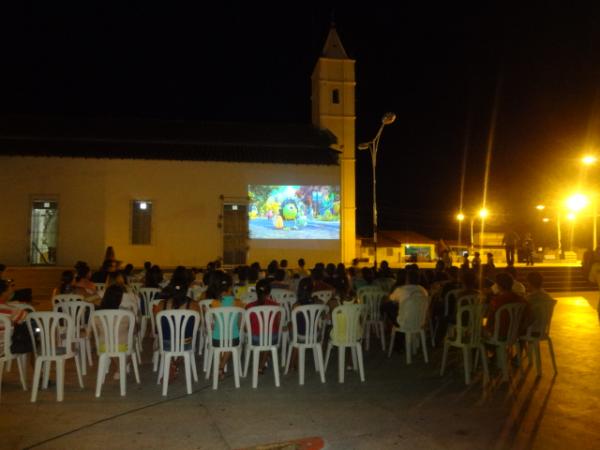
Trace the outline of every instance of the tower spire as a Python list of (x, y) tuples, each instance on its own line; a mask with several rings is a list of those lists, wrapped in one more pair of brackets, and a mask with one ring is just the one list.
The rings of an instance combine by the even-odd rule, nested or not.
[(332, 20), (330, 29), (322, 52), (322, 56), (327, 58), (338, 59), (349, 59), (337, 32), (333, 15), (332, 11)]

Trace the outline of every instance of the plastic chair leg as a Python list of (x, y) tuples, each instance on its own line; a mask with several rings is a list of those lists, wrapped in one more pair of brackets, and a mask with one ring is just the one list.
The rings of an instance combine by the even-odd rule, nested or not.
[(195, 357), (193, 353), (194, 352), (190, 352), (191, 365), (193, 378), (194, 382), (198, 383), (198, 375), (196, 361)]
[(46, 389), (48, 388), (49, 378), (51, 367), (51, 361), (44, 361), (44, 373), (42, 389)]
[(287, 356), (289, 335), (289, 330), (288, 332), (287, 330), (282, 332), (281, 341), (281, 367), (284, 368), (287, 360)]
[(187, 394), (190, 395), (192, 394), (192, 386), (191, 371), (191, 367), (190, 354), (186, 353), (183, 357), (186, 382), (186, 386)]
[(280, 387), (280, 379), (278, 355), (277, 348), (273, 347), (271, 351), (273, 366), (273, 372), (274, 376), (275, 384), (276, 387)]
[(215, 350), (211, 347), (205, 353), (205, 369), (204, 367), (205, 375), (205, 379), (209, 379), (211, 374), (211, 368), (213, 367), (213, 363)]
[(85, 341), (86, 347), (86, 352), (89, 366), (91, 367), (93, 366), (93, 362), (91, 348), (91, 340), (88, 338), (87, 337)]
[[(62, 402), (64, 398), (64, 378), (65, 360), (61, 359), (55, 362), (56, 366), (56, 387), (57, 401)], [(77, 356), (74, 357), (77, 358)]]
[(101, 388), (104, 381), (105, 368), (106, 360), (106, 355), (104, 354), (100, 354), (98, 362), (97, 376), (96, 385), (95, 397), (97, 398), (100, 397), (101, 393)]
[[(252, 386), (253, 388), (257, 388), (258, 382), (258, 371), (260, 352), (256, 350), (251, 351), (253, 361), (252, 368)], [(248, 356), (247, 361), (249, 358)]]
[[(218, 388), (219, 368), (219, 358), (220, 354), (217, 350), (211, 349), (212, 357), (212, 367), (213, 383), (212, 387), (214, 391)], [(207, 371), (207, 375), (210, 374), (210, 367)]]
[(462, 347), (463, 353), (464, 366), (465, 376), (465, 385), (469, 385), (471, 380), (470, 359), (470, 350), (466, 347)]
[(293, 347), (291, 345), (287, 353), (287, 359), (285, 367), (285, 371), (284, 374), (287, 374), (289, 371), (290, 366), (291, 362), (291, 359), (293, 351)]
[(81, 364), (82, 374), (83, 375), (87, 375), (87, 367), (86, 348), (85, 341), (81, 340), (77, 343), (78, 351), (79, 352), (75, 354), (75, 358), (79, 358)]
[(425, 362), (428, 363), (429, 361), (428, 356), (428, 352), (426, 344), (426, 338), (424, 330), (422, 330), (418, 333), (420, 333), (422, 348), (423, 353)]
[(317, 353), (315, 349), (313, 347), (313, 358), (315, 370), (317, 373), (319, 370), (319, 362)]
[(396, 332), (395, 328), (394, 330), (393, 328), (391, 334), (390, 338), (390, 342), (388, 350), (388, 358), (390, 358), (393, 350)]
[(167, 395), (169, 381), (170, 369), (171, 359), (171, 355), (165, 352), (162, 356), (161, 361), (163, 367), (162, 388), (162, 395), (165, 396)]
[(250, 362), (250, 358), (252, 357), (253, 351), (251, 350), (249, 345), (247, 345), (243, 352), (244, 354), (243, 366), (242, 373), (242, 377), (246, 377), (249, 368)]
[(317, 356), (318, 354), (319, 368), (320, 378), (322, 383), (325, 383), (325, 374), (323, 356), (322, 349), (321, 345), (317, 345), (316, 348)]
[(35, 360), (34, 373), (32, 388), (31, 397), (30, 402), (36, 402), (39, 388), (40, 379), (42, 375), (42, 362), (39, 358)]
[(380, 337), (381, 345), (383, 351), (385, 352), (386, 348), (384, 332), (384, 326), (383, 322), (380, 321), (378, 324)]
[(548, 337), (547, 340), (551, 357), (552, 365), (553, 365), (554, 373), (557, 374), (557, 368), (556, 363), (554, 350), (552, 341), (550, 337)]
[(340, 383), (344, 383), (345, 367), (345, 347), (337, 347), (338, 351), (338, 382)]
[(540, 342), (541, 341), (537, 340), (532, 343), (533, 345), (533, 349), (535, 360), (536, 372), (538, 377), (542, 375), (541, 355)]
[(232, 357), (233, 355), (234, 379), (235, 387), (238, 388), (240, 387), (240, 377), (241, 361), (241, 357), (239, 349), (235, 349), (233, 352)]
[(324, 363), (324, 369), (326, 372), (328, 365), (330, 356), (333, 345), (330, 340), (327, 346), (327, 348)]
[(137, 384), (140, 384), (139, 370), (138, 365), (137, 357), (134, 352), (131, 355), (132, 364), (133, 366), (135, 379)]
[(119, 371), (120, 391), (120, 395), (125, 397), (126, 393), (126, 376), (127, 378), (126, 369), (126, 362), (125, 355), (120, 355), (118, 356), (119, 366)]
[(298, 352), (298, 359), (299, 381), (299, 385), (304, 385), (305, 367), (305, 347), (301, 346), (303, 347), (299, 347)]
[(365, 333), (366, 331), (365, 338), (366, 342), (365, 343), (365, 350), (368, 351), (370, 347), (370, 340), (371, 328), (371, 324), (372, 323), (368, 322), (365, 327)]
[(506, 348), (503, 346), (499, 346), (497, 350), (497, 355), (498, 357), (497, 361), (502, 371), (502, 381), (508, 381), (509, 378), (508, 369), (507, 355)]
[(448, 351), (450, 346), (447, 342), (444, 342), (444, 345), (442, 359), (440, 374), (440, 376), (443, 376), (445, 372), (445, 367), (446, 367)]
[[(81, 389), (82, 388), (83, 390), (84, 386), (81, 369), (79, 361), (79, 360), (76, 355), (74, 358), (78, 380)], [(63, 373), (64, 371), (64, 364), (63, 366)]]
[(1, 359), (0, 360), (0, 399), (1, 397), (2, 380), (3, 376), (4, 368), (5, 364), (5, 360)]
[(409, 366), (412, 362), (412, 333), (406, 332), (408, 333), (404, 333), (405, 335), (405, 341), (406, 361)]
[(164, 370), (164, 355), (159, 353), (158, 358), (157, 381), (156, 384), (160, 384), (163, 376)]
[(356, 345), (356, 350), (358, 362), (359, 375), (360, 375), (361, 382), (365, 382), (364, 361), (362, 349), (360, 345)]
[(481, 354), (482, 365), (483, 367), (484, 372), (483, 381), (484, 387), (489, 381), (489, 370), (487, 358), (485, 351), (485, 348), (482, 343), (479, 348), (476, 352), (475, 365), (476, 366), (477, 365), (478, 355)]
[[(27, 391), (26, 372), (27, 354), (21, 354), (23, 355), (18, 355), (16, 359), (19, 373), (20, 379), (21, 384), (24, 391)], [(3, 370), (0, 370), (0, 375), (2, 371)]]

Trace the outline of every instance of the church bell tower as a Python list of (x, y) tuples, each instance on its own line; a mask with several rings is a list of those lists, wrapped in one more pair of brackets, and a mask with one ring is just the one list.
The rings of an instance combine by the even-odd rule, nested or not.
[(312, 124), (322, 129), (327, 129), (337, 137), (337, 144), (332, 147), (340, 151), (341, 227), (341, 260), (348, 265), (355, 257), (356, 251), (356, 223), (355, 182), (355, 60), (348, 58), (334, 24), (330, 29), (323, 50), (312, 73)]

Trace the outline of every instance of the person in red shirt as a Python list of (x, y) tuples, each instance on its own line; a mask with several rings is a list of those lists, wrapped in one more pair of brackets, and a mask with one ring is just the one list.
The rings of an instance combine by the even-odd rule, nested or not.
[[(256, 288), (257, 300), (247, 305), (245, 309), (249, 309), (260, 306), (279, 306), (279, 304), (270, 297), (271, 287), (268, 279), (262, 279), (256, 283)], [(256, 315), (251, 315), (250, 320), (251, 336), (253, 345), (260, 345), (260, 326), (259, 321)], [(278, 313), (272, 324), (272, 339), (271, 343), (274, 344), (278, 342), (279, 323), (281, 319), (280, 315)], [(262, 351), (260, 358), (259, 373), (264, 373), (264, 368), (270, 354), (270, 351)]]
[[(530, 324), (532, 319), (530, 304), (521, 296), (512, 291), (513, 278), (509, 273), (503, 272), (496, 275), (496, 283), (499, 289), (499, 293), (493, 297), (490, 302), (487, 314), (487, 321), (485, 329), (491, 335), (494, 331), (496, 312), (504, 305), (512, 303), (521, 303), (525, 305), (525, 309), (520, 321), (520, 333), (524, 332)], [(508, 330), (508, 323), (509, 319), (507, 315), (503, 315), (501, 319), (499, 335), (502, 338), (506, 337)]]

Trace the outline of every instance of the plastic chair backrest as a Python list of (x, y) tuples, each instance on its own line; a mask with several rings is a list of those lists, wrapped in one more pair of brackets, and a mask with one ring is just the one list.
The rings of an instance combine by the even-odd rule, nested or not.
[(285, 297), (279, 300), (277, 300), (280, 306), (283, 307), (284, 311), (284, 316), (283, 320), (284, 324), (286, 324), (290, 322), (292, 314), (292, 308), (293, 306), (296, 302), (296, 296), (297, 295), (293, 294), (293, 297)]
[(73, 320), (74, 325), (73, 334), (74, 332), (73, 338), (77, 339), (81, 338), (81, 332), (88, 328), (90, 317), (94, 311), (94, 305), (88, 302), (82, 301), (64, 301), (66, 302), (55, 303), (53, 306), (53, 312), (62, 312), (70, 316)]
[[(197, 333), (200, 322), (200, 315), (197, 311), (186, 309), (174, 309), (161, 311), (156, 315), (156, 322), (158, 330), (160, 351), (179, 352), (190, 351), (185, 348), (186, 343), (186, 339), (191, 339), (191, 349), (194, 350), (197, 337)], [(165, 327), (168, 327), (170, 348), (164, 348), (165, 341), (163, 337), (165, 334)]]
[(458, 310), (461, 306), (470, 305), (474, 305), (480, 303), (481, 303), (481, 295), (479, 294), (469, 294), (467, 295), (463, 295), (457, 298), (456, 301), (456, 309)]
[[(518, 303), (509, 303), (502, 306), (495, 312), (494, 323), (494, 329), (492, 339), (497, 342), (503, 342), (510, 345), (517, 341), (519, 332), (519, 328), (523, 312), (527, 305), (523, 303)], [(506, 335), (503, 335), (502, 331), (506, 331)]]
[(219, 337), (220, 347), (234, 347), (233, 341), (234, 337), (234, 332), (240, 325), (243, 319), (245, 310), (243, 308), (235, 307), (218, 307), (216, 308), (210, 308), (205, 315), (206, 319), (207, 331), (209, 339), (212, 339), (213, 331), (218, 328), (219, 332)]
[[(114, 310), (100, 310), (94, 312), (90, 321), (93, 329), (96, 344), (96, 348), (99, 353), (115, 354), (122, 353), (121, 347), (126, 345), (126, 353), (133, 352), (133, 334), (135, 326), (135, 316), (131, 311), (119, 309)], [(121, 329), (127, 325), (127, 333), (126, 342), (122, 342)]]
[(456, 336), (454, 340), (457, 344), (469, 346), (478, 346), (481, 340), (481, 335), (482, 323), (485, 309), (485, 305), (481, 304), (463, 304), (458, 309), (456, 319)]
[(368, 286), (369, 287), (359, 289), (357, 294), (360, 303), (364, 304), (366, 308), (367, 320), (374, 321), (381, 321), (381, 315), (380, 308), (382, 300), (384, 299), (386, 295), (384, 291), (378, 287)]
[(332, 330), (331, 334), (333, 342), (341, 344), (353, 344), (359, 341), (362, 337), (363, 325), (366, 312), (366, 306), (361, 304), (343, 304), (335, 308), (332, 312)]
[(14, 308), (24, 310), (30, 312), (35, 312), (36, 310), (31, 304), (18, 302), (9, 302), (9, 305)]
[(256, 291), (249, 291), (242, 295), (242, 297), (240, 299), (245, 305), (249, 303), (251, 303), (257, 300), (257, 296)]
[(275, 288), (277, 289), (272, 289), (270, 294), (273, 299), (279, 303), (284, 300), (287, 299), (293, 299), (293, 300), (295, 304), (296, 298), (296, 294), (292, 291), (287, 289), (283, 289)]
[(389, 294), (391, 291), (396, 282), (395, 278), (390, 278), (386, 277), (384, 278), (378, 278), (374, 280), (374, 284), (380, 288), (385, 294)]
[[(72, 318), (68, 314), (60, 312), (35, 312), (28, 315), (26, 322), (32, 340), (34, 352), (38, 357), (53, 357), (67, 355), (72, 355), (72, 340), (74, 323)], [(64, 348), (66, 353), (57, 353), (59, 341), (62, 344), (60, 348)], [(59, 340), (61, 332), (66, 328), (66, 334), (63, 340)]]
[(140, 290), (143, 286), (143, 283), (139, 282), (129, 282), (129, 284), (128, 284), (134, 294), (138, 295)]
[(405, 332), (419, 332), (425, 324), (430, 300), (429, 297), (419, 293), (413, 293), (404, 301), (399, 304), (398, 316), (397, 321), (400, 326), (400, 329)]
[(60, 294), (56, 295), (52, 298), (53, 310), (57, 304), (63, 304), (68, 302), (77, 301), (82, 301), (84, 300), (83, 296), (74, 294)]
[(190, 298), (194, 300), (198, 299), (207, 289), (207, 287), (203, 286), (199, 286), (198, 285), (188, 288), (187, 295)]
[(526, 335), (529, 338), (534, 337), (543, 339), (548, 337), (550, 333), (550, 329), (554, 308), (557, 302), (554, 298), (552, 301), (548, 301), (538, 302), (532, 305), (532, 315), (535, 321), (528, 327)]
[(458, 299), (458, 293), (459, 293), (464, 289), (460, 288), (458, 289), (454, 289), (447, 292), (444, 298), (444, 316), (447, 316), (446, 317), (450, 314), (449, 305), (450, 299), (454, 297), (455, 301)]
[[(315, 304), (308, 305), (301, 305), (292, 310), (292, 343), (300, 343), (299, 336), (302, 336), (302, 344), (313, 345), (319, 344), (321, 341), (321, 335), (320, 330), (324, 323), (325, 316), (328, 310), (327, 305)], [(304, 320), (304, 325), (305, 331), (303, 335), (299, 335), (297, 327), (298, 319), (301, 315)]]
[(333, 291), (329, 290), (319, 290), (321, 291), (316, 291), (312, 293), (312, 297), (316, 297), (324, 303), (326, 303), (330, 301), (333, 295)]
[(0, 328), (1, 332), (0, 349), (0, 357), (10, 357), (11, 353), (10, 348), (12, 343), (12, 339), (13, 329), (11, 320), (9, 316), (5, 314), (0, 314)]
[(152, 310), (150, 307), (150, 301), (157, 299), (161, 292), (162, 291), (158, 288), (143, 287), (139, 289), (139, 296), (141, 300), (142, 307), (141, 311), (142, 315), (147, 317), (152, 315)]
[[(254, 319), (258, 326), (259, 334), (259, 344), (254, 344), (252, 339), (247, 340), (250, 347), (265, 347), (278, 346), (281, 336), (282, 323), (285, 316), (285, 312), (284, 307), (272, 305), (265, 305), (250, 308), (245, 311), (245, 324), (248, 336), (253, 336), (251, 326), (252, 319)], [(272, 338), (274, 328), (277, 338), (274, 342)]]

